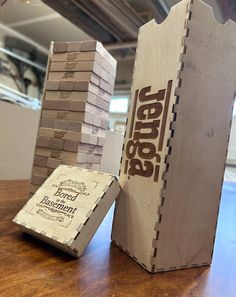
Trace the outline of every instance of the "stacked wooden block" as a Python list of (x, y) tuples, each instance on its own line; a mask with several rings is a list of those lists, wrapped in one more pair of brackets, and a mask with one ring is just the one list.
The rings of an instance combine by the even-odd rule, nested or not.
[(46, 78), (43, 105), (35, 152), (30, 192), (32, 195), (37, 190), (46, 179), (54, 170), (59, 164), (71, 165), (94, 170), (99, 170), (105, 137), (106, 130), (108, 126), (108, 116), (110, 100), (113, 93), (116, 69), (116, 61), (98, 41), (85, 41), (83, 42), (62, 42), (52, 43), (48, 64), (47, 76)]

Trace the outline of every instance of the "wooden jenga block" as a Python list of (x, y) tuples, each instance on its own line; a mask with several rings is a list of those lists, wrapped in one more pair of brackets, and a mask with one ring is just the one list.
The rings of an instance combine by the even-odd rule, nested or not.
[(109, 102), (110, 102), (110, 97), (111, 95), (103, 90), (100, 91), (98, 87), (99, 86), (97, 86), (89, 81), (48, 81), (46, 85), (46, 90), (51, 91), (68, 91), (85, 92), (87, 91), (99, 96), (103, 99)]
[[(98, 86), (100, 82), (100, 77), (95, 74), (91, 72), (75, 72), (69, 71), (71, 72), (50, 72), (48, 76), (48, 80), (51, 81), (73, 81), (90, 81), (94, 84)], [(73, 90), (74, 85), (74, 83), (72, 88)], [(61, 87), (60, 89), (62, 89)], [(65, 90), (67, 90), (66, 88)]]
[(86, 143), (96, 145), (98, 145), (98, 137), (95, 135), (91, 135), (90, 133), (90, 135), (85, 133), (81, 133), (81, 141), (82, 143)]
[(113, 93), (114, 88), (113, 85), (111, 85), (102, 79), (100, 79), (99, 86), (101, 89), (112, 95)]
[(54, 128), (58, 128), (56, 127), (54, 127), (54, 120), (52, 119), (42, 119), (41, 117), (40, 122), (40, 127)]
[(63, 140), (58, 138), (48, 138), (47, 143), (47, 147), (51, 148), (60, 149), (63, 147)]
[(92, 154), (87, 154), (86, 163), (91, 163), (89, 164), (93, 163), (93, 154), (91, 153)]
[[(65, 100), (44, 100), (43, 105), (43, 109), (46, 110), (46, 109), (53, 110), (57, 110), (57, 109), (66, 111), (70, 110), (71, 103), (69, 102), (71, 101)], [(63, 106), (63, 110), (62, 108)]]
[(36, 166), (44, 167), (47, 166), (47, 160), (48, 158), (44, 156), (41, 156), (36, 154), (34, 158), (34, 160), (33, 164)]
[(111, 84), (112, 85), (114, 84), (115, 74), (115, 69), (112, 68), (114, 67), (109, 67), (106, 64), (106, 68), (102, 68), (97, 62), (91, 61), (81, 61), (79, 62), (51, 62), (50, 68), (50, 72), (79, 72), (90, 72), (95, 74), (100, 77), (105, 81)]
[(53, 45), (53, 52), (56, 53), (66, 52), (67, 50), (67, 43), (65, 42), (54, 42)]
[(109, 102), (106, 101), (98, 97), (97, 98), (96, 103), (93, 105), (97, 106), (107, 112), (109, 112), (110, 106)]
[(109, 62), (104, 59), (103, 59), (101, 63), (99, 65), (108, 73), (114, 78), (116, 74), (116, 67), (112, 66)]
[(32, 175), (39, 175), (45, 177), (49, 176), (48, 175), (48, 168), (46, 167), (33, 166), (32, 171)]
[(50, 71), (88, 71), (93, 72), (99, 76), (100, 76), (101, 72), (101, 68), (96, 62), (92, 61), (82, 61), (78, 62), (51, 62), (50, 67)]
[(101, 78), (105, 81), (109, 83), (109, 84), (113, 86), (114, 89), (115, 80), (115, 76), (113, 76), (108, 72), (104, 69), (102, 67), (99, 77)]
[(73, 91), (74, 89), (74, 82), (72, 81), (59, 81), (59, 86), (58, 90), (67, 91)]
[(86, 107), (86, 103), (82, 101), (72, 100), (71, 103), (71, 107), (70, 105), (71, 111), (85, 111)]
[(81, 163), (77, 163), (77, 164), (76, 166), (80, 168), (84, 168), (89, 170), (98, 171), (100, 170), (100, 164), (96, 164), (86, 163), (85, 164)]
[(83, 121), (85, 116), (85, 113), (83, 112), (75, 112), (65, 111), (43, 110), (42, 113), (42, 119), (46, 118), (53, 119), (69, 120), (74, 121)]
[(70, 52), (79, 52), (81, 49), (82, 42), (67, 42), (67, 51)]
[(48, 143), (47, 138), (43, 137), (39, 137), (39, 135), (36, 140), (36, 146), (42, 147), (46, 147)]
[(62, 53), (56, 53), (51, 57), (51, 61), (55, 62), (71, 62), (88, 61), (95, 61), (100, 64), (101, 64), (103, 60), (103, 58), (99, 53), (94, 51), (86, 52), (81, 52), (78, 51), (78, 52), (69, 53), (71, 52)]
[(98, 146), (104, 146), (105, 142), (105, 137), (98, 137), (98, 144), (97, 142)]
[(48, 137), (44, 136), (40, 136), (40, 133), (36, 141), (36, 146), (43, 147), (45, 147), (55, 149), (62, 149), (64, 144), (63, 140), (61, 139)]
[(43, 109), (55, 109), (53, 110), (57, 109), (57, 102), (60, 101), (67, 101), (65, 100), (44, 100), (43, 103)]
[(73, 90), (76, 91), (90, 91), (92, 87), (93, 90), (93, 85), (88, 81), (75, 81), (74, 84)]
[(108, 127), (108, 123), (109, 123), (107, 119), (101, 119), (101, 128), (105, 129), (105, 131)]
[(85, 121), (86, 123), (99, 127), (101, 127), (102, 123), (102, 119), (98, 117), (94, 117), (93, 120), (94, 121)]
[[(72, 104), (72, 102), (68, 100), (45, 100), (43, 105), (43, 109), (46, 110), (52, 110), (69, 111), (85, 111), (85, 102), (82, 102), (78, 101), (78, 103)], [(81, 107), (84, 106), (84, 108)], [(76, 107), (78, 108), (75, 108)]]
[(77, 132), (81, 132), (82, 131), (82, 127), (83, 123), (81, 122), (74, 121), (70, 121), (68, 122), (67, 123), (67, 129), (73, 131)]
[(37, 175), (33, 174), (31, 178), (31, 183), (35, 185), (39, 185), (39, 186), (43, 184), (46, 179), (46, 178), (45, 176)]
[(78, 147), (80, 143), (80, 141), (72, 140), (65, 140), (63, 149), (70, 152), (76, 152), (78, 151)]
[(50, 158), (54, 158), (58, 159), (74, 161), (77, 157), (77, 153), (65, 152), (67, 151), (59, 150), (55, 150), (46, 148), (36, 147), (36, 154), (40, 156), (44, 156)]
[(132, 89), (132, 94), (120, 172), (120, 180), (122, 191), (116, 205), (112, 237), (113, 241), (146, 269), (153, 273), (164, 271), (208, 265), (212, 260), (220, 198), (230, 131), (231, 113), (235, 97), (236, 65), (236, 24), (231, 20), (223, 25), (216, 22), (212, 9), (200, 0), (184, 0), (172, 8), (164, 24), (158, 25), (155, 20), (146, 24), (140, 29)]
[(102, 156), (100, 155), (94, 154), (93, 156), (92, 163), (99, 164), (101, 163), (101, 160)]
[(86, 163), (91, 163), (89, 164), (93, 163), (97, 164), (99, 163), (100, 165), (101, 161), (101, 155), (96, 155), (93, 153), (84, 153), (78, 152), (77, 157), (77, 161), (76, 159), (77, 164)]
[(41, 186), (38, 185), (30, 184), (30, 191), (31, 193), (35, 193), (39, 188)]
[(60, 159), (53, 158), (49, 158), (47, 163), (47, 167), (50, 168), (54, 169), (58, 167), (58, 166), (62, 164), (62, 160)]
[(98, 153), (102, 154), (102, 147), (100, 147), (96, 145), (92, 145), (84, 143), (80, 143), (78, 148), (78, 152), (91, 153), (96, 152), (97, 155), (97, 153), (100, 154)]
[(105, 90), (100, 89), (97, 87), (92, 85), (91, 88), (91, 92), (98, 96), (98, 97), (103, 99), (104, 100), (108, 102), (110, 102), (111, 98), (111, 95), (104, 91)]
[(76, 160), (71, 160), (61, 159), (53, 158), (49, 158), (48, 160), (47, 167), (52, 169), (56, 169), (59, 165), (62, 165), (75, 166), (76, 162)]
[(76, 257), (80, 257), (83, 251), (91, 239), (118, 195), (120, 191), (120, 187), (116, 177), (103, 173), (94, 172), (76, 167), (66, 166), (60, 165), (45, 182), (43, 185), (27, 203), (16, 216), (13, 221), (21, 227), (23, 231), (35, 236)]
[(115, 69), (116, 67), (117, 62), (116, 61), (110, 54), (103, 46), (100, 42), (92, 40), (91, 41), (87, 41), (82, 43), (81, 47), (81, 51), (96, 51), (102, 55), (104, 59), (108, 61)]
[(46, 168), (48, 169), (47, 173), (49, 177), (54, 171), (54, 168)]
[(80, 92), (62, 91), (57, 91), (59, 92), (51, 91), (46, 91), (45, 96), (45, 100), (69, 100), (89, 102), (91, 103), (92, 102), (96, 103), (97, 97), (95, 94), (88, 92)]
[[(53, 81), (47, 81), (45, 84), (45, 89), (48, 90), (59, 90), (59, 87), (60, 81), (55, 81), (55, 80)], [(73, 83), (72, 85), (72, 91), (73, 89)]]
[(83, 124), (82, 127), (82, 132), (85, 133), (94, 135), (102, 137), (105, 137), (106, 135), (106, 131), (107, 130), (103, 129), (89, 125)]
[[(67, 100), (60, 100), (56, 101), (56, 108), (54, 109), (58, 110), (65, 111), (69, 110), (68, 111), (72, 110), (71, 106), (71, 102)], [(82, 109), (79, 111), (83, 111)], [(46, 100), (45, 102), (47, 102)]]
[[(42, 113), (42, 118), (41, 123), (43, 119), (56, 119), (64, 121), (69, 125), (69, 122), (77, 121), (80, 122), (84, 121), (85, 123), (93, 125), (98, 127), (102, 127), (103, 129), (104, 122), (108, 121), (108, 120), (101, 117), (102, 116), (98, 117), (94, 114), (95, 115), (85, 112), (63, 111), (51, 110), (50, 110), (43, 110)], [(101, 114), (104, 116), (107, 114)], [(53, 124), (50, 124), (50, 128), (51, 126)], [(66, 130), (68, 129), (63, 129)]]
[(67, 130), (63, 130), (47, 128), (40, 127), (38, 135), (41, 137), (51, 138), (55, 139), (64, 140), (73, 140), (80, 141), (84, 136), (91, 137), (89, 138), (93, 137), (96, 139), (97, 139), (95, 135), (92, 135), (84, 133), (71, 131)]
[(76, 163), (87, 163), (88, 161), (88, 153), (86, 153), (78, 152), (77, 156)]
[(92, 164), (91, 168), (92, 166), (91, 170), (98, 171), (100, 170), (101, 165), (99, 164)]
[(55, 101), (61, 100), (65, 100), (87, 102), (96, 106), (106, 111), (109, 111), (109, 102), (108, 102), (92, 93), (88, 92), (76, 92), (50, 91), (46, 91), (45, 96), (45, 100), (43, 102), (57, 100)]
[(103, 147), (99, 146), (96, 146), (94, 152), (96, 155), (102, 155), (103, 151)]

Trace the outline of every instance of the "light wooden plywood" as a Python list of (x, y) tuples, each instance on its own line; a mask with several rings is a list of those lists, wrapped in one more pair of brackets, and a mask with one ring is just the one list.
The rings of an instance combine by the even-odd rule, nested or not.
[(156, 257), (153, 261), (156, 271), (162, 269), (166, 270), (185, 267), (211, 264), (221, 192), (230, 131), (233, 104), (235, 96), (236, 82), (236, 24), (229, 20), (224, 26), (216, 22), (211, 8), (201, 1), (194, 1), (191, 10), (191, 19), (189, 23), (189, 35), (185, 42), (186, 53), (183, 57), (184, 70), (180, 73), (181, 86), (177, 92), (179, 97), (179, 102), (176, 109), (176, 118), (173, 137), (169, 146), (173, 150), (168, 158), (169, 168), (166, 175), (166, 188), (163, 196), (165, 200), (161, 211), (162, 219), (157, 229), (161, 238), (156, 243), (157, 253), (161, 253), (161, 257)]
[[(44, 102), (44, 104), (53, 104), (52, 100), (53, 101), (68, 101), (73, 102), (74, 106), (77, 104), (74, 102), (82, 102), (86, 103), (87, 102), (96, 106), (106, 111), (109, 111), (109, 102), (108, 102), (92, 93), (87, 92), (83, 92), (59, 91), (46, 91)], [(54, 105), (55, 109), (57, 109), (58, 108)]]
[(120, 182), (122, 189), (116, 207), (112, 237), (114, 242), (150, 272), (154, 272), (206, 265), (211, 261), (224, 167), (228, 142), (236, 78), (236, 24), (230, 21), (224, 25), (216, 23), (211, 8), (199, 0), (184, 0), (172, 8), (167, 19), (159, 25), (152, 21), (142, 27), (139, 34), (133, 80), (131, 102), (120, 171)]
[(120, 190), (119, 184), (115, 177), (108, 174), (95, 172), (80, 168), (60, 165), (52, 174), (39, 189), (34, 185), (32, 191), (38, 190), (35, 194), (15, 217), (14, 222), (20, 226), (25, 231), (57, 247), (62, 249), (75, 256), (79, 257), (90, 240), (117, 196)]
[[(117, 202), (113, 227), (112, 240), (127, 252), (150, 271), (152, 270), (151, 257), (154, 251), (152, 244), (156, 234), (155, 225), (159, 218), (157, 212), (158, 208), (161, 204), (160, 192), (163, 186), (162, 175), (165, 170), (165, 166), (164, 159), (168, 152), (166, 143), (170, 135), (168, 127), (173, 119), (172, 106), (176, 103), (175, 89), (178, 85), (177, 73), (181, 66), (180, 59), (180, 55), (183, 50), (182, 38), (186, 35), (185, 21), (189, 18), (188, 6), (190, 1), (183, 1), (172, 9), (166, 21), (159, 25), (154, 20), (145, 25), (140, 29), (133, 77), (132, 94), (124, 147), (120, 175), (120, 182), (122, 191)], [(128, 159), (126, 153), (128, 143), (132, 144), (132, 140), (136, 129), (137, 117), (136, 111), (142, 106), (141, 97), (137, 98), (137, 92), (142, 92), (146, 95), (153, 95), (151, 102), (155, 104), (160, 104), (160, 108), (166, 111), (164, 115), (153, 116), (153, 120), (160, 121), (158, 134), (153, 140), (151, 136), (147, 136), (147, 140), (141, 138), (141, 142), (154, 145), (156, 155), (151, 158), (147, 154), (145, 159), (145, 155), (141, 163), (149, 162), (153, 173), (148, 177), (125, 173), (127, 161), (130, 171), (130, 161), (135, 158)], [(157, 148), (161, 142), (160, 135), (162, 135), (162, 149)], [(136, 158), (140, 159), (137, 151)], [(132, 145), (129, 150), (132, 154)], [(155, 129), (155, 124), (150, 125)], [(136, 139), (133, 144), (137, 143)], [(162, 100), (159, 99), (160, 95)]]

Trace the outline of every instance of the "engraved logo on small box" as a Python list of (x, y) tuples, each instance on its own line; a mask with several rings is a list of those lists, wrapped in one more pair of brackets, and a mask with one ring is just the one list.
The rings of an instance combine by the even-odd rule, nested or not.
[(166, 89), (162, 89), (155, 93), (151, 93), (151, 86), (136, 90), (135, 95), (130, 126), (128, 140), (124, 149), (126, 158), (124, 161), (124, 173), (130, 176), (140, 176), (150, 178), (151, 176), (156, 183), (159, 178), (159, 172), (161, 160), (160, 152), (162, 152), (167, 118), (172, 85), (173, 80), (169, 80)]
[(36, 205), (37, 208), (36, 213), (42, 217), (47, 220), (56, 221), (60, 222), (60, 225), (67, 228), (70, 224), (73, 218), (76, 213), (77, 209), (72, 203), (81, 196), (89, 196), (89, 193), (87, 191), (87, 187), (85, 183), (72, 180), (73, 179), (67, 179), (57, 184), (53, 184), (52, 187), (56, 189), (53, 192), (52, 198), (48, 195), (44, 195), (43, 199), (38, 203)]

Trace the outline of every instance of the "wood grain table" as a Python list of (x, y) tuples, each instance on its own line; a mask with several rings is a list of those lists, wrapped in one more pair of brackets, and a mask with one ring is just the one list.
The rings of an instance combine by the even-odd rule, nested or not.
[(118, 248), (110, 242), (110, 236), (112, 217), (112, 210), (107, 216), (81, 258), (77, 260), (38, 240), (21, 232), (11, 221), (14, 216), (26, 201), (28, 181), (8, 181), (0, 183), (0, 297), (25, 297), (54, 296), (61, 297), (74, 296), (97, 297), (104, 296), (161, 297), (236, 297), (236, 184), (225, 183), (222, 198), (219, 222), (217, 232), (215, 250), (212, 267), (206, 267), (161, 273), (153, 275), (148, 273)]

